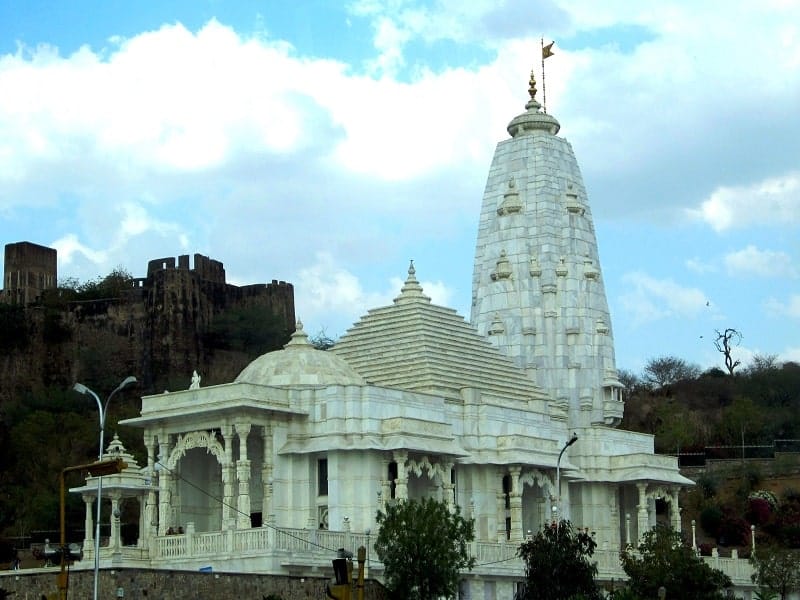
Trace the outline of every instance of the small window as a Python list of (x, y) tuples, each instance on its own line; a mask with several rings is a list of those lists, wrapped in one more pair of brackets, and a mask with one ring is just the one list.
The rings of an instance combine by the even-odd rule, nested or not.
[(328, 462), (326, 457), (318, 460), (317, 470), (318, 480), (318, 496), (328, 496)]

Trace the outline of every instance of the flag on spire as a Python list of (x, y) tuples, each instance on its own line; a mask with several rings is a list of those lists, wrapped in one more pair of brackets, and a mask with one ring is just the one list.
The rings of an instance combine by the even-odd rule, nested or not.
[(553, 55), (554, 53), (552, 49), (554, 42), (550, 42), (549, 44), (545, 46), (543, 44), (542, 49), (542, 58), (543, 60)]

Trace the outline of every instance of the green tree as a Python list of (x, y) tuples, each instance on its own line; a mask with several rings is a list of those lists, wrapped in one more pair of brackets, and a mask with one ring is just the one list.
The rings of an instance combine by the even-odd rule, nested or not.
[(525, 587), (517, 596), (516, 600), (568, 600), (574, 598), (593, 600), (601, 598), (601, 593), (595, 581), (597, 566), (591, 559), (597, 544), (588, 533), (579, 530), (575, 531), (569, 521), (561, 521), (558, 527), (548, 524), (531, 539), (524, 542), (520, 545), (518, 552), (525, 564)]
[(749, 398), (745, 397), (737, 397), (729, 407), (724, 411), (720, 426), (720, 439), (724, 444), (741, 445), (741, 459), (745, 460), (745, 442), (747, 437), (752, 438), (748, 441), (752, 443), (760, 441), (760, 436), (765, 423), (764, 411)]
[(698, 438), (697, 428), (691, 412), (684, 404), (675, 402), (662, 402), (655, 408), (657, 427), (655, 433), (656, 437), (655, 441), (657, 452), (674, 453), (678, 454)]
[(760, 586), (762, 590), (778, 594), (781, 600), (785, 600), (791, 592), (800, 589), (800, 552), (776, 546), (761, 546), (756, 553), (752, 555), (750, 559), (755, 571), (751, 577), (753, 582)]
[(375, 550), (385, 568), (386, 586), (396, 598), (406, 600), (427, 600), (443, 597), (454, 597), (457, 591), (459, 572), (464, 569), (470, 570), (476, 562), (470, 555), (469, 544), (474, 538), (474, 522), (461, 517), (459, 506), (451, 513), (446, 503), (431, 499), (401, 500), (387, 507), (386, 512), (378, 511), (377, 520), (380, 530), (375, 543)]
[(646, 364), (643, 371), (643, 378), (646, 383), (657, 389), (677, 382), (683, 380), (697, 378), (701, 371), (699, 367), (675, 356), (662, 356), (662, 357), (650, 359)]
[(642, 598), (658, 598), (658, 588), (664, 586), (667, 598), (680, 598), (684, 600), (724, 600), (724, 589), (732, 585), (730, 578), (720, 571), (712, 568), (696, 555), (693, 549), (684, 543), (680, 534), (666, 525), (657, 525), (655, 528), (645, 533), (637, 551), (625, 550), (621, 555), (622, 567), (629, 578), (628, 587), (636, 595)]

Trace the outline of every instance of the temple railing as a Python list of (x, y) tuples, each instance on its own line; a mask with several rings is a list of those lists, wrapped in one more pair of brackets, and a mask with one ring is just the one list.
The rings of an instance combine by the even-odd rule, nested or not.
[[(355, 555), (359, 545), (367, 547), (373, 569), (383, 569), (374, 550), (375, 536), (352, 532), (294, 528), (261, 527), (249, 529), (202, 533), (195, 533), (191, 530), (184, 534), (162, 536), (154, 538), (151, 548), (151, 560), (179, 561), (183, 559), (213, 557), (255, 556), (273, 552), (285, 552), (294, 555), (296, 559), (306, 556), (313, 562), (330, 559), (339, 548), (351, 552)], [(471, 551), (476, 563), (475, 572), (524, 577), (524, 564), (517, 554), (519, 542), (494, 542), (476, 541), (471, 544)], [(721, 557), (715, 552), (710, 556), (702, 556), (706, 563), (728, 575), (737, 586), (750, 586), (751, 582), (752, 567), (747, 559), (739, 558), (734, 551), (732, 558)], [(622, 580), (626, 578), (621, 566), (618, 551), (608, 550), (596, 550), (593, 557), (598, 567), (598, 577), (602, 580)]]

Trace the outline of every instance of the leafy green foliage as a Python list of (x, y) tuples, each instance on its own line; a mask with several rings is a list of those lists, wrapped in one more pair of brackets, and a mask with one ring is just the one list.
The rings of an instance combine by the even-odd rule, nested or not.
[(595, 581), (597, 566), (591, 559), (597, 544), (588, 533), (574, 529), (569, 521), (561, 521), (558, 526), (547, 525), (531, 539), (522, 543), (518, 552), (525, 564), (525, 589), (518, 594), (516, 600), (569, 600), (575, 598), (594, 600), (603, 597)]
[(754, 568), (754, 572), (751, 577), (753, 582), (760, 586), (762, 590), (780, 595), (780, 600), (785, 600), (792, 591), (800, 590), (800, 552), (774, 546), (760, 546), (755, 554), (750, 557), (750, 561)]
[(664, 356), (651, 359), (646, 363), (643, 374), (645, 382), (656, 388), (660, 388), (677, 382), (682, 380), (698, 378), (701, 369), (696, 365), (674, 356)]
[(387, 507), (386, 512), (377, 512), (377, 522), (380, 528), (374, 547), (385, 568), (386, 585), (395, 598), (406, 600), (431, 600), (441, 597), (454, 597), (457, 591), (459, 572), (464, 569), (472, 569), (475, 563), (469, 552), (469, 544), (474, 538), (474, 522), (461, 517), (459, 506), (452, 513), (444, 502), (426, 498), (419, 500), (401, 500)]
[(659, 525), (644, 534), (637, 553), (627, 550), (622, 553), (621, 558), (622, 567), (629, 578), (628, 586), (633, 593), (643, 598), (657, 598), (659, 587), (664, 586), (667, 598), (680, 598), (684, 600), (723, 600), (724, 590), (732, 585), (730, 579), (721, 571), (711, 568), (695, 554), (694, 550), (684, 543), (679, 533), (664, 525)]
[(28, 344), (29, 338), (29, 330), (24, 308), (16, 305), (9, 305), (0, 303), (0, 351), (10, 352), (11, 351), (25, 348)]
[(48, 295), (49, 302), (55, 304), (65, 301), (83, 301), (120, 298), (125, 292), (133, 287), (134, 277), (122, 267), (118, 267), (105, 276), (81, 283), (77, 279), (69, 278), (60, 282), (58, 295)]

